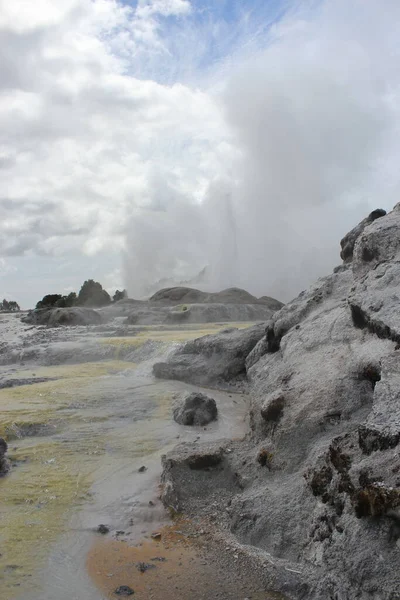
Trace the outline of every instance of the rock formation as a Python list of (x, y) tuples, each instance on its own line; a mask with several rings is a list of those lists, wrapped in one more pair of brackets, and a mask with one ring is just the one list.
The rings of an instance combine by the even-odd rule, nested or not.
[(236, 288), (227, 289), (217, 293), (210, 293), (184, 287), (162, 289), (146, 301), (135, 300), (126, 298), (105, 306), (96, 310), (86, 307), (80, 307), (76, 306), (67, 308), (41, 307), (29, 312), (23, 321), (30, 324), (54, 327), (62, 325), (94, 325), (110, 322), (121, 317), (125, 317), (125, 325), (149, 325), (164, 324), (168, 326), (185, 325), (195, 323), (217, 323), (242, 321), (257, 322), (268, 320), (278, 310), (284, 305), (280, 302), (267, 296), (257, 299), (246, 291)]
[(65, 326), (71, 326), (94, 325), (99, 324), (103, 321), (98, 311), (90, 308), (78, 307), (70, 307), (68, 308), (42, 309), (37, 309), (29, 312), (23, 319), (24, 322), (39, 325), (46, 325), (50, 327)]
[[(274, 315), (256, 345), (246, 343), (246, 331), (237, 332), (235, 346), (238, 355), (242, 336), (248, 383), (252, 395), (251, 432), (243, 442), (221, 442), (217, 450), (203, 447), (204, 455), (218, 457), (207, 468), (194, 470), (190, 463), (192, 455), (201, 466), (202, 447), (198, 444), (179, 447), (164, 459), (164, 501), (189, 514), (199, 514), (215, 520), (227, 536), (232, 535), (264, 566), (265, 579), (271, 587), (293, 599), (332, 600), (395, 600), (400, 596), (400, 203), (387, 215), (377, 209), (342, 240), (343, 266), (330, 275), (321, 279)], [(192, 342), (182, 349), (158, 373), (196, 381), (199, 361), (205, 374), (207, 361), (211, 367), (214, 339), (196, 342), (201, 352), (194, 353)], [(229, 374), (227, 358), (225, 374)]]
[(172, 355), (167, 362), (156, 363), (153, 368), (154, 375), (159, 378), (172, 379), (194, 383), (200, 385), (219, 386), (223, 388), (230, 387), (242, 383), (246, 373), (245, 363), (246, 357), (265, 334), (265, 325), (257, 325), (250, 328), (242, 330), (231, 328), (218, 333), (198, 338), (185, 344)]
[(174, 419), (177, 423), (188, 426), (204, 426), (217, 419), (218, 412), (215, 400), (199, 392), (194, 392), (180, 399), (176, 404), (173, 411)]

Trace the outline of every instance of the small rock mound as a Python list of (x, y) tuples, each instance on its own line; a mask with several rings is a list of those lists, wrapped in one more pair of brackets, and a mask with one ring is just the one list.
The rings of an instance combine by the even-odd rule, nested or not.
[(46, 325), (50, 327), (65, 326), (80, 326), (101, 324), (102, 320), (101, 316), (95, 309), (80, 307), (71, 307), (72, 308), (37, 309), (30, 311), (23, 321), (30, 324), (39, 325)]
[(204, 426), (217, 419), (218, 411), (215, 400), (199, 392), (194, 392), (184, 398), (175, 406), (173, 414), (174, 415), (174, 419), (177, 423), (188, 426)]

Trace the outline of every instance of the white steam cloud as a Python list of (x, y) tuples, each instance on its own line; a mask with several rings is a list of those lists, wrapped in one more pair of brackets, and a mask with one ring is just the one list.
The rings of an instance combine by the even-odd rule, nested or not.
[[(243, 57), (219, 66), (206, 93), (223, 124), (219, 138), (211, 141), (219, 146), (209, 160), (219, 159), (211, 178), (198, 178), (195, 195), (186, 189), (177, 162), (173, 180), (170, 171), (157, 170), (147, 198), (134, 209), (127, 236), (126, 279), (131, 296), (142, 296), (163, 284), (194, 280), (198, 286), (216, 290), (231, 286), (243, 287), (257, 295), (269, 294), (285, 301), (339, 262), (339, 239), (371, 210), (377, 207), (389, 209), (399, 200), (400, 116), (400, 73), (399, 69), (400, 5), (396, 0), (357, 0), (353, 2), (334, 0), (320, 3), (310, 12), (293, 11), (271, 28), (264, 48), (255, 47)], [(195, 277), (205, 266), (206, 280), (197, 281)], [(165, 160), (171, 162), (168, 147)], [(218, 91), (214, 84), (219, 77)]]

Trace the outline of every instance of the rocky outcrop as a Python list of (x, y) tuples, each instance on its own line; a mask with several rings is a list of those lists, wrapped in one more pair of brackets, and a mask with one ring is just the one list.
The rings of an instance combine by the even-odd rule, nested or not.
[(228, 329), (216, 334), (205, 336), (186, 343), (181, 347), (165, 362), (155, 364), (153, 368), (154, 375), (159, 378), (172, 379), (189, 382), (198, 385), (230, 387), (242, 383), (246, 374), (245, 363), (246, 357), (265, 334), (265, 326), (261, 324), (250, 328), (241, 330), (234, 328)]
[(364, 220), (360, 222), (357, 226), (344, 236), (340, 243), (341, 247), (341, 251), (340, 255), (342, 259), (345, 263), (351, 262), (353, 258), (353, 254), (355, 243), (366, 227), (377, 219), (382, 217), (386, 215), (386, 211), (382, 209), (376, 209), (369, 214)]
[(0, 477), (5, 475), (10, 469), (10, 462), (6, 456), (6, 455), (8, 448), (6, 441), (2, 438), (0, 438)]
[(101, 315), (94, 309), (79, 307), (69, 307), (71, 308), (37, 309), (30, 311), (23, 319), (23, 321), (30, 324), (39, 325), (45, 325), (49, 327), (68, 326), (75, 326), (96, 325), (101, 323), (102, 321)]
[[(265, 567), (274, 588), (291, 598), (315, 600), (393, 600), (400, 597), (400, 337), (400, 205), (385, 217), (377, 210), (345, 237), (342, 246), (343, 267), (318, 282), (271, 317), (264, 334), (245, 357), (248, 378), (252, 393), (251, 432), (246, 440), (231, 445), (231, 453), (224, 451), (219, 479), (214, 467), (207, 481), (212, 482), (214, 493), (225, 500), (220, 510), (216, 500), (212, 520), (246, 547), (256, 547), (265, 559)], [(177, 453), (172, 466), (165, 458), (165, 485), (181, 509), (190, 513), (193, 506), (203, 515), (209, 515), (210, 498), (192, 500), (198, 491), (195, 473), (185, 480), (184, 456)], [(203, 340), (201, 356), (207, 356), (207, 341)], [(206, 487), (206, 471), (201, 474), (202, 485)], [(235, 485), (229, 477), (235, 473)]]
[(174, 420), (179, 424), (190, 426), (204, 426), (217, 419), (218, 413), (217, 406), (215, 400), (199, 392), (193, 392), (178, 400), (173, 411)]

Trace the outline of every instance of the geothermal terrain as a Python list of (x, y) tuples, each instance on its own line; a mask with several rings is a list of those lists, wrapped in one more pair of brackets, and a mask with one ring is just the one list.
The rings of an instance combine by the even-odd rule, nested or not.
[(268, 297), (257, 299), (237, 288), (212, 295), (182, 287), (163, 290), (147, 302), (126, 300), (99, 311), (78, 308), (31, 312), (22, 321), (14, 316), (1, 316), (1, 436), (9, 443), (0, 447), (4, 476), (0, 481), (1, 547), (1, 598), (92, 600), (130, 596), (140, 599), (224, 599), (395, 600), (400, 598), (400, 208), (398, 204), (389, 215), (377, 209), (342, 239), (341, 265), (285, 306)]
[[(195, 585), (198, 598), (209, 598), (218, 593), (220, 598), (274, 598), (244, 573), (240, 575), (227, 552), (216, 570), (208, 528), (191, 522), (177, 524), (176, 515), (160, 501), (161, 457), (179, 442), (214, 441), (222, 437), (242, 439), (249, 430), (249, 402), (241, 337), (232, 346), (237, 374), (221, 373), (217, 389), (210, 390), (188, 383), (154, 378), (153, 364), (168, 361), (169, 355), (189, 341), (229, 329), (220, 339), (229, 341), (233, 334), (269, 318), (282, 304), (267, 297), (259, 300), (238, 289), (212, 295), (181, 288), (161, 291), (149, 303), (125, 300), (101, 310), (80, 308), (33, 311), (21, 317), (7, 313), (0, 316), (1, 339), (0, 356), (0, 437), (8, 443), (8, 453), (4, 455), (4, 444), (0, 445), (0, 468), (4, 475), (0, 480), (0, 600), (24, 599), (35, 600), (116, 598), (133, 588), (136, 598), (192, 598)], [(201, 426), (186, 426), (173, 420), (173, 409), (180, 399), (202, 391), (213, 397), (219, 418)], [(265, 326), (259, 325), (249, 338), (254, 347)], [(150, 537), (168, 524), (176, 529), (162, 531), (162, 541)], [(143, 574), (137, 565), (151, 565)]]

